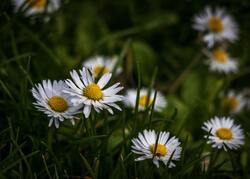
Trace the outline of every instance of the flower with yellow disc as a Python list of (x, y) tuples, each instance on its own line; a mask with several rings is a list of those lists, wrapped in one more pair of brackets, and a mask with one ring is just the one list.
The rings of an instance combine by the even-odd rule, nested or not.
[[(144, 88), (143, 87), (140, 91), (139, 104), (138, 109), (141, 111), (145, 110), (145, 109), (151, 105), (152, 105), (154, 97), (155, 90), (152, 90), (148, 100), (148, 89)], [(167, 105), (167, 102), (165, 98), (161, 92), (157, 92), (157, 93), (154, 106), (154, 110), (159, 112), (163, 110)], [(126, 94), (125, 101), (124, 101), (127, 106), (132, 107), (134, 108), (136, 104), (137, 90), (133, 89), (129, 89)]]
[(214, 117), (209, 121), (204, 123), (202, 127), (202, 129), (206, 131), (206, 132), (210, 132), (209, 134), (205, 135), (205, 138), (209, 138), (208, 139), (207, 143), (211, 144), (213, 148), (217, 148), (221, 149), (222, 147), (227, 152), (227, 148), (232, 149), (237, 149), (242, 145), (244, 144), (244, 135), (240, 125), (235, 125), (233, 119), (229, 117), (224, 117), (218, 118), (220, 117)]
[(216, 48), (211, 51), (205, 51), (205, 52), (209, 59), (208, 60), (209, 70), (213, 72), (225, 73), (226, 74), (233, 72), (236, 72), (238, 69), (238, 64), (235, 60), (234, 58), (230, 57), (230, 56), (227, 52), (227, 51), (222, 48), (218, 48), (220, 47)]
[[(95, 56), (90, 58), (85, 61), (84, 60), (83, 66), (89, 68), (92, 72), (95, 78), (102, 75), (106, 73), (111, 73), (114, 69), (117, 64), (118, 60), (118, 58), (117, 56), (111, 57), (99, 56)], [(122, 68), (118, 66), (116, 70), (116, 74), (118, 74), (122, 72)]]
[(120, 83), (116, 83), (110, 87), (106, 87), (106, 86), (110, 80), (112, 75), (111, 73), (106, 73), (99, 78), (98, 82), (95, 82), (94, 74), (88, 69), (84, 67), (79, 71), (80, 75), (74, 70), (70, 73), (72, 80), (67, 78), (66, 83), (70, 89), (68, 90), (63, 91), (73, 97), (72, 98), (71, 102), (76, 106), (81, 105), (83, 108), (83, 114), (84, 114), (86, 118), (88, 118), (91, 112), (92, 107), (94, 108), (96, 112), (101, 112), (99, 111), (104, 109), (108, 110), (112, 115), (113, 113), (112, 107), (113, 107), (119, 110), (121, 110), (121, 108), (115, 103), (123, 100), (123, 96), (121, 95), (116, 94), (124, 88), (120, 86)]
[(158, 167), (159, 167), (159, 161), (162, 161), (166, 166), (169, 162), (169, 168), (175, 167), (175, 165), (173, 161), (178, 161), (180, 158), (181, 153), (182, 149), (180, 146), (180, 143), (178, 139), (174, 137), (170, 137), (170, 136), (169, 132), (160, 132), (158, 133), (153, 130), (144, 130), (143, 133), (139, 133), (137, 138), (132, 139), (132, 151), (133, 153), (141, 155), (141, 156), (135, 159), (135, 161), (141, 161), (147, 159), (153, 159), (153, 163)]
[(246, 100), (243, 94), (241, 93), (236, 94), (235, 91), (231, 90), (230, 90), (226, 96), (224, 97), (223, 104), (225, 108), (229, 110), (230, 113), (234, 114), (238, 113), (243, 109), (246, 104)]
[(61, 1), (59, 0), (12, 0), (14, 6), (16, 11), (21, 11), (25, 10), (25, 15), (29, 16), (32, 15), (44, 13), (51, 13), (55, 11), (60, 7)]
[(59, 121), (64, 121), (64, 119), (70, 119), (73, 125), (74, 125), (74, 115), (78, 113), (79, 113), (79, 106), (73, 106), (72, 102), (71, 101), (71, 97), (67, 94), (63, 92), (64, 90), (68, 89), (67, 85), (62, 81), (55, 81), (51, 82), (50, 80), (44, 80), (40, 83), (36, 85), (31, 90), (33, 95), (36, 100), (34, 104), (37, 109), (43, 112), (50, 118), (49, 127), (54, 123), (56, 128), (60, 127), (59, 126)]
[(203, 12), (195, 16), (193, 28), (203, 33), (203, 41), (210, 47), (214, 46), (214, 44), (218, 42), (222, 42), (226, 40), (230, 42), (231, 42), (235, 41), (238, 37), (238, 28), (232, 17), (226, 13), (224, 9), (218, 8), (214, 10), (207, 6)]

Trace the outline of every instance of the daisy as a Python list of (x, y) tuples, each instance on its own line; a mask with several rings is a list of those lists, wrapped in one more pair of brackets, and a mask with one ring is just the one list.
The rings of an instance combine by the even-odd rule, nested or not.
[(232, 72), (236, 72), (238, 69), (238, 65), (234, 58), (231, 58), (227, 52), (221, 48), (215, 48), (217, 49), (213, 49), (210, 53), (209, 51), (205, 51), (205, 52), (209, 59), (208, 61), (209, 69), (210, 71), (224, 73), (226, 74)]
[[(95, 56), (86, 60), (83, 64), (83, 66), (89, 68), (92, 72), (95, 78), (106, 73), (111, 73), (114, 69), (115, 65), (117, 64), (118, 60), (117, 56), (114, 56), (113, 58), (101, 56)], [(118, 74), (122, 71), (121, 67), (118, 67), (116, 71), (117, 75)]]
[(227, 151), (227, 148), (232, 149), (236, 149), (241, 147), (239, 146), (244, 144), (244, 139), (243, 130), (242, 130), (240, 125), (235, 125), (233, 119), (229, 117), (224, 117), (218, 118), (220, 117), (215, 117), (210, 120), (211, 121), (205, 122), (201, 128), (207, 132), (211, 132), (209, 134), (204, 137), (209, 139), (207, 143), (212, 144), (212, 147), (221, 149), (223, 147), (224, 150)]
[(81, 76), (74, 70), (70, 73), (72, 80), (68, 79), (67, 78), (66, 82), (70, 89), (64, 91), (72, 96), (72, 103), (76, 106), (80, 105), (83, 106), (83, 112), (86, 118), (88, 118), (90, 114), (92, 106), (94, 108), (96, 112), (101, 112), (99, 111), (104, 109), (108, 110), (112, 115), (114, 111), (110, 108), (113, 107), (119, 110), (121, 110), (121, 109), (115, 102), (121, 101), (123, 100), (123, 96), (116, 94), (124, 88), (120, 86), (119, 87), (120, 83), (115, 84), (110, 87), (104, 89), (104, 88), (107, 84), (111, 78), (112, 74), (111, 73), (107, 73), (101, 76), (97, 83), (94, 80), (94, 76), (87, 68), (83, 67), (83, 69), (79, 71)]
[(238, 35), (238, 28), (232, 17), (225, 12), (224, 9), (217, 8), (213, 11), (210, 7), (206, 7), (203, 13), (200, 14), (195, 16), (194, 20), (194, 24), (193, 28), (203, 33), (204, 33), (203, 40), (208, 46), (208, 47), (212, 47), (216, 42), (222, 42), (225, 40), (232, 42), (236, 40)]
[[(152, 104), (154, 98), (154, 94), (155, 92), (153, 89), (151, 92), (149, 100), (148, 97), (148, 89), (143, 88), (143, 89), (140, 90), (139, 104), (138, 109), (141, 111), (145, 110), (146, 108)], [(154, 110), (159, 112), (163, 110), (167, 105), (167, 102), (165, 98), (162, 93), (158, 92), (157, 93), (154, 106)], [(133, 89), (129, 89), (131, 90), (128, 90), (125, 99), (125, 103), (127, 106), (135, 108), (136, 104), (137, 90)]]
[[(162, 161), (166, 166), (169, 162), (169, 168), (175, 167), (175, 164), (172, 162), (180, 159), (180, 157), (182, 148), (179, 146), (180, 144), (179, 140), (177, 138), (173, 137), (170, 138), (170, 136), (169, 132), (161, 132), (158, 134), (153, 130), (144, 130), (143, 133), (139, 133), (138, 137), (133, 139), (132, 140), (133, 145), (132, 146), (132, 152), (133, 152), (140, 155), (143, 155), (138, 158), (134, 161), (139, 161), (147, 159), (153, 159), (153, 163), (158, 167), (159, 167), (159, 161)], [(158, 142), (157, 140), (158, 137)]]
[(58, 9), (60, 6), (60, 0), (12, 0), (13, 3), (16, 11), (22, 10), (21, 11), (25, 10), (25, 14), (28, 16), (37, 14), (46, 13), (51, 13)]
[(243, 94), (239, 93), (240, 94), (237, 94), (233, 91), (229, 91), (227, 95), (227, 96), (224, 97), (224, 105), (228, 110), (229, 108), (230, 112), (236, 114), (234, 113), (239, 113), (243, 108), (245, 106), (246, 102), (244, 98)]
[(40, 83), (36, 85), (31, 90), (33, 95), (36, 100), (34, 104), (37, 109), (43, 112), (50, 118), (49, 127), (54, 123), (55, 127), (58, 128), (59, 126), (59, 121), (64, 121), (64, 119), (70, 119), (73, 125), (74, 125), (74, 115), (78, 113), (79, 113), (79, 107), (75, 107), (71, 102), (71, 97), (67, 94), (62, 91), (68, 88), (64, 81), (55, 81), (51, 82), (50, 80), (44, 80)]

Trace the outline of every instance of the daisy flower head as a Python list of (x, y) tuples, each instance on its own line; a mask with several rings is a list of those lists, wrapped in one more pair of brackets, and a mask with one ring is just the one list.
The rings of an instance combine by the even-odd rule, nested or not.
[(57, 128), (59, 127), (59, 123), (60, 121), (64, 121), (64, 119), (70, 119), (73, 125), (74, 125), (74, 115), (78, 113), (79, 113), (79, 107), (73, 105), (71, 101), (71, 97), (67, 94), (62, 91), (66, 90), (68, 88), (64, 81), (55, 81), (51, 82), (50, 80), (44, 80), (40, 83), (36, 85), (31, 90), (33, 95), (37, 102), (33, 103), (38, 110), (43, 112), (50, 118), (49, 127), (54, 123), (55, 127)]
[(178, 139), (174, 137), (170, 137), (170, 136), (169, 132), (163, 132), (157, 133), (153, 130), (144, 130), (143, 133), (139, 133), (137, 138), (132, 139), (132, 151), (133, 153), (141, 155), (140, 157), (135, 159), (135, 161), (141, 161), (147, 159), (153, 159), (153, 163), (158, 167), (159, 167), (159, 161), (162, 161), (166, 166), (169, 162), (169, 168), (175, 167), (175, 165), (173, 161), (178, 161), (180, 158), (182, 148), (180, 147), (180, 143)]
[(203, 40), (207, 45), (209, 47), (213, 47), (215, 43), (219, 42), (223, 42), (225, 40), (231, 42), (235, 41), (238, 37), (238, 28), (235, 22), (230, 15), (227, 14), (224, 9), (218, 8), (214, 9), (213, 11), (210, 7), (206, 7), (204, 11), (194, 17), (194, 23), (193, 28), (203, 33), (204, 34), (203, 39)]
[(97, 83), (95, 81), (94, 76), (92, 72), (88, 69), (84, 67), (79, 71), (80, 75), (74, 70), (70, 72), (70, 73), (72, 80), (67, 78), (66, 83), (69, 87), (69, 90), (65, 90), (65, 92), (72, 96), (72, 98), (71, 102), (76, 106), (81, 105), (83, 108), (83, 114), (84, 114), (86, 118), (88, 118), (91, 112), (91, 108), (93, 107), (94, 108), (96, 112), (101, 112), (99, 111), (104, 109), (108, 110), (113, 115), (113, 111), (111, 107), (113, 107), (119, 110), (121, 110), (121, 108), (115, 103), (123, 100), (123, 96), (121, 95), (116, 94), (124, 88), (120, 86), (120, 83), (116, 83), (110, 87), (106, 87), (107, 84), (111, 78), (112, 74), (111, 73), (107, 73), (101, 76)]
[(229, 91), (227, 95), (224, 98), (224, 102), (223, 100), (224, 106), (225, 107), (230, 111), (230, 112), (234, 114), (238, 113), (242, 110), (246, 103), (246, 101), (243, 94), (239, 93), (240, 94), (236, 94), (233, 90)]
[(209, 59), (208, 61), (209, 69), (210, 71), (215, 72), (223, 73), (227, 74), (232, 72), (236, 72), (238, 69), (238, 64), (235, 60), (235, 59), (229, 56), (229, 55), (224, 49), (220, 48), (216, 48), (211, 51), (205, 51), (205, 52)]
[[(152, 90), (148, 100), (148, 89), (144, 88), (140, 90), (139, 104), (138, 109), (141, 111), (145, 110), (145, 109), (151, 105), (152, 105), (154, 98), (155, 90)], [(157, 92), (157, 93), (154, 106), (154, 110), (159, 112), (163, 110), (167, 105), (167, 102), (164, 96), (161, 92)], [(125, 99), (125, 104), (129, 107), (133, 107), (133, 109), (136, 105), (137, 90), (133, 89), (131, 89), (127, 91)]]
[(210, 132), (209, 134), (204, 137), (209, 139), (207, 143), (212, 144), (212, 147), (215, 148), (221, 149), (222, 147), (227, 152), (227, 148), (232, 149), (236, 149), (240, 147), (240, 146), (244, 144), (244, 135), (240, 125), (235, 125), (233, 119), (229, 117), (214, 117), (209, 121), (204, 123), (202, 127), (202, 129), (206, 131), (206, 132)]
[[(114, 69), (118, 61), (118, 57), (117, 56), (111, 57), (98, 56), (94, 56), (86, 60), (83, 64), (83, 66), (89, 68), (92, 72), (95, 78), (106, 73), (111, 73)], [(116, 74), (118, 74), (122, 72), (122, 68), (120, 67), (119, 66), (116, 70)]]
[(28, 16), (34, 15), (36, 14), (47, 13), (51, 13), (59, 9), (61, 2), (60, 0), (12, 0), (13, 4), (15, 8), (15, 11), (25, 11), (25, 15)]

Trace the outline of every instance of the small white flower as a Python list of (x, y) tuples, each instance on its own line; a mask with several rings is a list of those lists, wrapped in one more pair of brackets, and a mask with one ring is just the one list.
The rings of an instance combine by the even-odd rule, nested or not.
[[(180, 147), (180, 143), (178, 139), (174, 137), (169, 138), (171, 137), (170, 136), (169, 132), (161, 132), (158, 134), (153, 130), (144, 130), (143, 133), (139, 133), (138, 137), (133, 139), (132, 140), (133, 145), (132, 146), (132, 152), (133, 152), (140, 155), (143, 155), (138, 158), (134, 161), (139, 161), (147, 159), (153, 159), (153, 163), (158, 167), (159, 167), (159, 161), (161, 161), (166, 165), (167, 165), (169, 161), (169, 168), (175, 167), (175, 165), (172, 161), (178, 161), (180, 158), (182, 148)], [(158, 142), (157, 139), (157, 135), (158, 137)]]
[(26, 10), (25, 13), (27, 16), (44, 13), (51, 13), (55, 11), (60, 7), (61, 1), (59, 0), (12, 0), (16, 11), (20, 11)]
[(195, 16), (194, 21), (194, 29), (195, 29), (203, 33), (204, 33), (203, 40), (206, 44), (207, 43), (208, 47), (212, 47), (216, 42), (222, 42), (225, 40), (232, 42), (236, 40), (238, 37), (237, 38), (238, 32), (238, 28), (232, 17), (225, 13), (224, 9), (216, 8), (214, 12), (210, 7), (206, 7), (204, 11), (200, 14)]
[[(83, 64), (83, 66), (89, 68), (92, 72), (94, 76), (95, 77), (99, 77), (97, 76), (102, 75), (106, 73), (111, 73), (114, 69), (115, 65), (117, 64), (118, 60), (117, 56), (114, 56), (113, 58), (101, 56), (95, 56), (86, 60)], [(116, 69), (116, 73), (118, 74), (121, 73), (122, 69), (123, 68), (119, 67)]]
[(239, 93), (240, 94), (237, 94), (233, 91), (232, 90), (228, 92), (227, 96), (224, 97), (224, 103), (225, 107), (227, 107), (230, 111), (230, 112), (234, 114), (238, 113), (242, 110), (246, 103), (246, 101), (243, 94)]
[(66, 84), (62, 81), (55, 81), (51, 82), (50, 80), (43, 80), (41, 84), (40, 83), (36, 85), (32, 89), (32, 93), (34, 97), (37, 101), (33, 103), (37, 109), (43, 112), (50, 118), (49, 127), (51, 126), (54, 121), (54, 123), (56, 128), (60, 127), (59, 126), (59, 121), (64, 121), (64, 119), (70, 119), (73, 125), (74, 125), (74, 115), (78, 113), (79, 113), (79, 107), (75, 107), (71, 102), (71, 97), (67, 94), (62, 91), (68, 88)]
[(224, 150), (227, 151), (227, 148), (232, 149), (236, 149), (240, 147), (240, 145), (244, 145), (244, 135), (240, 125), (235, 125), (233, 120), (229, 117), (224, 117), (218, 118), (220, 117), (215, 117), (210, 120), (211, 121), (206, 122), (203, 124), (202, 129), (209, 133), (207, 137), (207, 135), (204, 137), (209, 139), (207, 143), (212, 144), (212, 147), (221, 149), (223, 147)]
[[(154, 94), (155, 92), (156, 91), (152, 90), (150, 95), (150, 99), (148, 99), (148, 89), (143, 88), (143, 89), (140, 90), (139, 104), (138, 109), (141, 111), (145, 110), (147, 106), (147, 101), (149, 107), (152, 103), (154, 98)], [(137, 90), (133, 89), (131, 89), (127, 91), (125, 99), (125, 103), (127, 106), (135, 108), (136, 104)], [(167, 105), (167, 102), (165, 98), (162, 93), (158, 92), (157, 93), (154, 106), (154, 110), (159, 112), (163, 110)]]
[(227, 74), (231, 72), (236, 72), (238, 69), (238, 63), (234, 60), (236, 59), (231, 58), (227, 52), (221, 48), (215, 48), (217, 49), (213, 49), (212, 52), (206, 51), (205, 52), (209, 59), (208, 61), (209, 69), (210, 71), (214, 72), (218, 72)]
[(69, 90), (64, 91), (72, 96), (72, 103), (76, 106), (80, 105), (83, 106), (83, 112), (86, 118), (88, 118), (90, 114), (92, 106), (94, 108), (96, 112), (101, 112), (99, 111), (104, 109), (108, 110), (112, 115), (114, 111), (110, 108), (113, 107), (117, 109), (120, 110), (122, 109), (114, 102), (122, 101), (124, 96), (116, 94), (124, 88), (120, 86), (119, 87), (120, 83), (116, 83), (110, 87), (109, 87), (105, 89), (104, 88), (107, 84), (111, 78), (112, 74), (111, 73), (107, 73), (101, 76), (101, 77), (97, 83), (94, 81), (94, 77), (93, 75), (87, 68), (83, 67), (83, 69), (79, 71), (81, 76), (74, 70), (70, 73), (72, 80), (69, 79), (65, 81), (70, 88)]

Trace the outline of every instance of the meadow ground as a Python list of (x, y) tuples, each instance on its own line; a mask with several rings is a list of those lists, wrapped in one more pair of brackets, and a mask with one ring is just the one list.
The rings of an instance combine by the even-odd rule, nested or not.
[(250, 83), (249, 79), (250, 69), (250, 37), (249, 32), (250, 4), (248, 0), (173, 1), (167, 0), (122, 0), (118, 1), (106, 0), (0, 0), (0, 7), (0, 178), (119, 178), (144, 178), (250, 178), (250, 118)]

